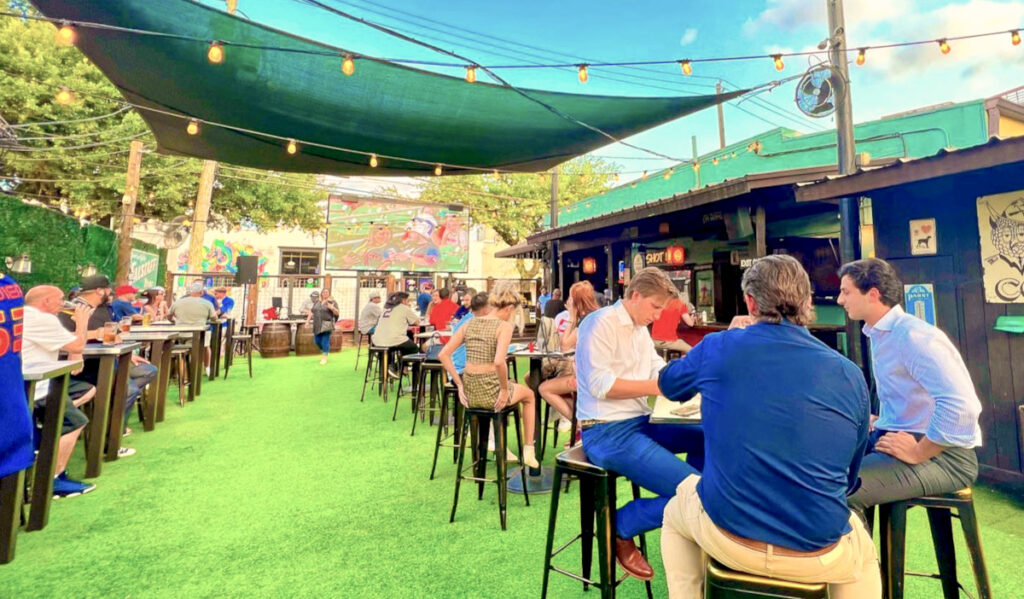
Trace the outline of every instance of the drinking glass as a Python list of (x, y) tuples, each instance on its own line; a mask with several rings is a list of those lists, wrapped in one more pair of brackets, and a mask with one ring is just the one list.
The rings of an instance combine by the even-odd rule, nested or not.
[(102, 345), (115, 345), (119, 327), (119, 323), (115, 322), (109, 322), (104, 325), (102, 332)]

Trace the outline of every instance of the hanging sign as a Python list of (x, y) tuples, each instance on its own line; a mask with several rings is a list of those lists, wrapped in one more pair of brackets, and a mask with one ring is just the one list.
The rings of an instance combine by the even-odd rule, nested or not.
[(977, 208), (985, 301), (991, 303), (1024, 303), (1024, 189), (1008, 193), (979, 197), (977, 203)]
[(592, 274), (596, 273), (597, 267), (597, 263), (595, 258), (591, 257), (585, 257), (582, 262), (582, 269), (585, 274)]
[(644, 256), (644, 260), (647, 265), (657, 265), (682, 266), (685, 262), (686, 255), (685, 250), (682, 246), (671, 246), (661, 249), (652, 249), (647, 251)]
[(907, 313), (911, 314), (925, 321), (932, 325), (936, 324), (935, 316), (934, 297), (934, 289), (932, 284), (912, 284), (908, 285), (904, 285), (905, 304)]
[(624, 261), (618, 261), (618, 284), (625, 284), (626, 274), (626, 269)]
[(937, 232), (934, 218), (920, 219), (909, 221), (911, 251), (911, 255), (933, 255), (937, 254)]

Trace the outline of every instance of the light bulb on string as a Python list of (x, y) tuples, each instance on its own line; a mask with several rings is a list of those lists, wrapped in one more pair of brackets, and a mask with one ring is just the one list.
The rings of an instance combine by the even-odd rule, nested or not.
[(375, 168), (377, 167), (379, 163), (376, 154), (370, 154), (369, 164), (371, 168)]
[(495, 178), (499, 178), (500, 176), (500, 174), (498, 170), (496, 169), (494, 169), (492, 173), (493, 177)]
[(613, 178), (614, 181), (617, 182), (620, 180), (620, 176), (618, 172), (614, 173)]
[(775, 54), (771, 56), (773, 61), (775, 69), (778, 71), (782, 71), (784, 68), (784, 64), (783, 59), (781, 54)]
[(1021, 41), (1021, 36), (1019, 30), (1014, 30), (1010, 32), (1011, 34), (1011, 44), (1015, 46), (1020, 45)]
[(857, 66), (863, 66), (866, 61), (866, 48), (860, 48), (857, 55), (855, 62)]
[(227, 13), (234, 15), (237, 9), (238, 0), (226, 0)]
[(476, 66), (470, 66), (466, 67), (466, 71), (465, 80), (469, 83), (476, 83)]
[(687, 76), (692, 75), (692, 66), (690, 60), (684, 60), (680, 61), (681, 69), (683, 74)]
[(700, 164), (699, 162), (695, 162), (693, 165), (693, 170), (696, 172), (700, 170)]
[(208, 61), (212, 64), (221, 64), (224, 60), (225, 56), (224, 49), (221, 43), (217, 41), (214, 41), (210, 43), (207, 54)]
[(77, 38), (77, 33), (73, 26), (69, 22), (64, 21), (57, 30), (56, 35), (56, 43), (61, 46), (72, 46), (75, 42)]
[(671, 177), (675, 169), (669, 168), (662, 177), (666, 180), (669, 180)]
[(198, 134), (200, 129), (199, 122), (195, 119), (191, 119), (186, 126), (186, 130), (189, 135), (193, 136)]
[(70, 105), (74, 102), (75, 98), (73, 93), (69, 88), (61, 87), (55, 96), (57, 104), (66, 106)]
[(290, 139), (286, 147), (286, 150), (289, 155), (293, 155), (297, 153), (298, 147), (294, 139)]
[(946, 39), (939, 39), (938, 42), (940, 49), (941, 53), (945, 55), (950, 53), (951, 49), (950, 45)]
[(350, 54), (346, 54), (343, 59), (341, 69), (343, 74), (347, 76), (351, 76), (354, 72), (355, 68), (354, 57)]
[(442, 166), (439, 162), (435, 167), (434, 172), (435, 176), (440, 176), (442, 173)]
[(641, 178), (641, 180), (646, 180), (647, 176), (647, 172), (645, 169), (642, 173)]
[(578, 78), (581, 83), (586, 83), (588, 80), (587, 64), (583, 64), (578, 66)]
[(718, 157), (714, 157), (712, 160), (712, 164), (716, 166), (719, 162), (719, 158)]

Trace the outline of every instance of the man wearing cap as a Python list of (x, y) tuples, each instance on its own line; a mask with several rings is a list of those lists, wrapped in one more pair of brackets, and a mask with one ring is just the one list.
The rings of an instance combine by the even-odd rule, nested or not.
[(110, 306), (110, 310), (113, 316), (113, 320), (119, 321), (126, 317), (130, 317), (135, 321), (141, 321), (142, 317), (138, 309), (133, 306), (133, 303), (139, 290), (130, 284), (126, 284), (117, 287), (114, 294), (117, 299), (112, 302)]
[(382, 312), (380, 292), (376, 290), (370, 292), (369, 297), (369, 301), (363, 308), (360, 313), (358, 323), (358, 329), (361, 334), (366, 335), (372, 335)]
[(320, 295), (319, 291), (313, 291), (308, 299), (303, 301), (300, 307), (300, 314), (304, 317), (310, 316), (312, 309), (313, 305), (319, 301)]

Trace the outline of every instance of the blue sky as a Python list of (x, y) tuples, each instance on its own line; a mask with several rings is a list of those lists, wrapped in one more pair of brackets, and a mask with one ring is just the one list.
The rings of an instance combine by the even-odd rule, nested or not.
[[(824, 0), (731, 0), (716, 2), (687, 0), (630, 2), (599, 0), (523, 0), (499, 3), (459, 0), (320, 0), (326, 4), (466, 56), (481, 64), (649, 60), (716, 57), (814, 49), (827, 34)], [(1024, 84), (1024, 44), (1013, 48), (1008, 35), (954, 43), (950, 55), (940, 55), (937, 45), (869, 52), (865, 67), (851, 66), (854, 118), (856, 123), (923, 106), (987, 97)], [(847, 0), (846, 5), (847, 34), (850, 47), (1024, 28), (1024, 0)], [(579, 93), (652, 96), (712, 93), (716, 77), (738, 87), (754, 86), (800, 73), (816, 60), (793, 56), (779, 74), (769, 60), (695, 65), (693, 77), (683, 77), (677, 65), (644, 67), (651, 70), (592, 68), (588, 84), (578, 83), (575, 70), (529, 69), (500, 71), (503, 76), (516, 86)], [(296, 0), (239, 0), (238, 7), (251, 19), (356, 52), (385, 57), (442, 60), (451, 60)], [(731, 143), (779, 126), (810, 132), (834, 127), (834, 120), (801, 117), (793, 103), (794, 82), (752, 99), (725, 105), (726, 141)], [(717, 118), (713, 108), (630, 138), (630, 142), (679, 158), (691, 157), (691, 136), (696, 135), (701, 154), (718, 147)], [(669, 162), (617, 144), (595, 152), (618, 162), (626, 173), (669, 166)], [(203, 0), (209, 5), (223, 7), (223, 0)], [(447, 71), (461, 77), (462, 70)]]

